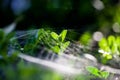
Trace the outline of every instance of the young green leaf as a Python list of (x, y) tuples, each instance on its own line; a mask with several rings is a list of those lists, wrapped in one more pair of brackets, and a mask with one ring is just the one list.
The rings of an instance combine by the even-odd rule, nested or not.
[(61, 45), (61, 52), (62, 52), (69, 46), (70, 42), (71, 41), (68, 41), (64, 43)]
[(58, 40), (58, 36), (59, 38), (58, 34), (54, 33), (56, 32), (51, 32), (51, 35), (53, 39)]
[(95, 67), (91, 66), (87, 66), (86, 69), (87, 71), (94, 75), (98, 77), (101, 77), (100, 73), (99, 75), (99, 70)]
[(102, 38), (100, 42), (99, 43), (100, 48), (103, 49), (107, 46), (108, 46), (106, 38)]
[(120, 52), (120, 36), (118, 36), (116, 40), (117, 47), (119, 54)]
[(70, 42), (71, 41), (68, 41), (64, 43), (63, 46), (65, 49), (69, 46)]
[(60, 35), (61, 39), (62, 37), (62, 42), (63, 42), (66, 36), (67, 32), (67, 30), (63, 30)]
[(105, 79), (109, 76), (109, 72), (103, 71), (98, 70), (96, 67), (91, 66), (87, 66), (86, 69), (87, 71), (96, 76), (100, 78), (104, 78)]
[(108, 45), (111, 46), (112, 46), (115, 40), (115, 37), (111, 35), (111, 36), (108, 37)]
[(60, 50), (61, 49), (57, 46), (53, 46), (55, 47), (52, 47), (52, 49), (54, 52), (59, 54)]

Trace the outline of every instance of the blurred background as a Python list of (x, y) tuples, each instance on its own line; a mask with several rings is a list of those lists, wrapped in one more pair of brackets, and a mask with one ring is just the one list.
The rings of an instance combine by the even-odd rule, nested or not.
[(0, 17), (1, 21), (0, 23), (0, 27), (3, 27), (11, 23), (19, 17), (21, 16), (24, 18), (20, 21), (19, 21), (17, 26), (16, 29), (28, 29), (32, 26), (34, 28), (38, 28), (42, 25), (49, 25), (56, 28), (60, 28), (62, 27), (71, 29), (70, 28), (78, 29), (81, 31), (88, 30), (92, 30), (92, 31), (104, 28), (108, 28), (107, 29), (108, 30), (113, 28), (110, 27), (113, 27), (114, 32), (120, 32), (120, 31), (117, 31), (118, 25), (119, 25), (120, 21), (119, 15), (120, 11), (120, 4), (119, 0), (76, 0), (78, 1), (74, 0), (1, 0), (0, 3)]
[[(16, 26), (14, 31), (21, 30), (26, 30), (37, 29), (42, 28), (42, 27), (51, 29), (59, 34), (63, 28), (68, 30), (67, 37), (68, 40), (76, 40), (76, 43), (79, 42), (83, 45), (91, 47), (88, 49), (85, 48), (85, 52), (90, 53), (93, 55), (95, 54), (95, 56), (98, 60), (98, 61), (102, 60), (100, 56), (101, 55), (97, 53), (99, 48), (98, 43), (103, 37), (107, 37), (110, 35), (119, 36), (120, 34), (120, 0), (0, 0), (0, 28), (4, 28), (8, 26), (9, 25)], [(18, 78), (16, 77), (11, 78), (11, 75), (19, 76), (20, 74), (20, 79), (17, 80), (24, 80), (28, 79), (29, 80), (34, 80), (28, 74), (33, 75), (32, 72), (36, 72), (37, 74), (37, 68), (30, 67), (31, 72), (26, 73), (23, 71), (28, 69), (29, 72), (29, 65), (27, 69), (24, 64), (20, 63), (17, 65), (15, 65), (19, 68), (15, 70), (18, 71), (18, 74), (14, 73), (10, 74), (13, 70), (10, 64), (7, 69), (3, 67), (1, 67), (0, 72), (1, 70), (0, 74), (3, 74), (3, 76), (1, 79), (4, 79), (4, 75), (6, 74), (9, 74), (10, 78), (9, 77), (4, 80), (12, 79), (10, 80), (15, 80)], [(51, 75), (51, 71), (50, 70), (50, 75), (45, 72), (41, 70), (40, 73), (42, 72), (44, 74), (41, 76), (39, 76), (41, 80), (48, 80), (51, 78), (51, 80), (62, 80), (61, 75), (59, 76), (53, 73)], [(5, 44), (9, 38), (10, 37), (6, 38)], [(117, 52), (119, 52), (120, 54), (120, 46)], [(25, 73), (26, 75), (25, 77), (21, 74)], [(0, 38), (3, 37), (1, 33), (0, 34)], [(35, 75), (35, 80), (38, 80), (36, 76)], [(114, 42), (117, 40), (113, 39), (112, 41)], [(2, 45), (3, 47), (4, 45), (4, 44), (0, 41)], [(44, 76), (48, 76), (47, 79), (42, 79), (47, 77)], [(55, 75), (55, 77), (52, 77), (51, 76)], [(6, 44), (6, 47), (6, 52), (7, 50)], [(5, 71), (5, 73), (1, 73)], [(118, 41), (119, 42), (115, 44), (117, 44), (120, 42)], [(102, 42), (101, 45), (102, 43), (104, 47), (104, 45)], [(119, 61), (117, 64), (120, 63)], [(120, 41), (120, 36), (119, 39)], [(2, 47), (1, 50), (3, 49)]]
[(43, 25), (48, 25), (54, 28), (58, 29), (60, 28), (75, 29), (82, 33), (83, 32), (88, 30), (92, 32), (99, 30), (100, 30), (107, 34), (111, 33), (111, 34), (116, 33), (120, 33), (120, 25), (119, 27), (120, 21), (120, 1), (118, 0), (76, 0), (78, 1), (74, 0), (1, 0), (0, 3), (0, 27), (4, 27), (9, 24), (10, 24), (20, 17), (22, 17), (22, 19), (18, 22), (16, 29), (19, 30), (24, 30), (32, 28), (37, 29), (35, 28), (39, 28)]

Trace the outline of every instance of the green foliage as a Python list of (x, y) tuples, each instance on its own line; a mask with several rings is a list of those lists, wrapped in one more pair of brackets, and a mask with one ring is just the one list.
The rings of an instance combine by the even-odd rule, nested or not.
[(99, 52), (102, 53), (103, 58), (107, 60), (104, 60), (104, 61), (112, 59), (114, 55), (115, 55), (119, 56), (120, 54), (120, 36), (114, 37), (116, 36), (110, 35), (112, 36), (108, 36), (108, 38), (102, 38), (100, 42), (99, 41), (99, 45), (100, 49)]
[(40, 43), (44, 44), (45, 45), (54, 52), (59, 54), (63, 52), (68, 46), (70, 43), (71, 42), (67, 41), (65, 43), (65, 39), (67, 32), (67, 30), (63, 30), (60, 34), (59, 36), (57, 33), (47, 30), (41, 29), (38, 31), (38, 35)]
[(39, 40), (36, 38), (32, 36), (27, 35), (32, 38), (28, 39), (27, 39), (25, 44), (23, 48), (24, 53), (28, 53), (34, 55), (35, 52), (38, 46), (39, 41), (38, 43)]
[(50, 48), (55, 44), (55, 40), (52, 38), (50, 34), (52, 32), (50, 30), (40, 29), (39, 30), (37, 35), (37, 39), (38, 39), (40, 44), (42, 44), (49, 48)]
[(16, 56), (17, 52), (16, 51), (12, 53), (10, 53), (11, 55), (12, 56), (8, 55), (8, 47), (10, 43), (10, 39), (13, 37), (14, 33), (12, 33), (6, 34), (3, 29), (0, 29), (0, 58), (1, 56), (0, 61), (1, 65), (2, 64), (6, 63), (11, 62), (15, 59), (17, 55)]
[(84, 45), (88, 46), (90, 42), (91, 38), (91, 36), (90, 32), (86, 32), (82, 35), (81, 36), (79, 40), (81, 44), (82, 43)]
[(52, 50), (57, 53), (60, 54), (61, 53), (69, 46), (70, 42), (68, 41), (65, 42), (65, 38), (67, 33), (67, 30), (63, 30), (60, 34), (59, 36), (57, 33), (53, 32), (51, 32), (51, 35), (54, 40), (57, 41), (57, 42), (53, 48), (52, 46)]
[(59, 35), (54, 32), (52, 32), (51, 35), (55, 40), (58, 40)]
[[(44, 29), (39, 29), (38, 32), (29, 34), (26, 36), (25, 37), (28, 37), (23, 40), (24, 41), (24, 44), (23, 44), (23, 50), (22, 50), (24, 53), (29, 54), (33, 56), (37, 53), (37, 50), (41, 48), (41, 44), (48, 45), (48, 41), (47, 41), (48, 36), (47, 36), (48, 34), (47, 30), (45, 33)], [(23, 38), (24, 38), (24, 37)], [(48, 47), (48, 46), (47, 46)], [(22, 47), (21, 48), (22, 48)]]
[(102, 71), (100, 70), (95, 67), (91, 66), (87, 66), (86, 69), (88, 72), (97, 77), (106, 79), (107, 77), (108, 79), (109, 73), (110, 72)]

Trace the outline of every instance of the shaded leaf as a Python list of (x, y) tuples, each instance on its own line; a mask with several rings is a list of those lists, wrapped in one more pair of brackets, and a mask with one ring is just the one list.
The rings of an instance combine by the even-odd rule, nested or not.
[(0, 29), (0, 43), (2, 43), (4, 37), (4, 33), (2, 29)]

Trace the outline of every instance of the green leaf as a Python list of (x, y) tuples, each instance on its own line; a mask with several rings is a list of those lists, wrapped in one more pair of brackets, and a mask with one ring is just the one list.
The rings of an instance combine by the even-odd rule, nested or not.
[(108, 78), (109, 74), (109, 72), (103, 71), (101, 73), (102, 78), (106, 78), (104, 79)]
[(52, 51), (54, 51), (54, 52), (59, 54), (60, 50), (61, 49), (57, 46), (53, 46), (55, 47), (52, 47)]
[(120, 54), (120, 36), (118, 36), (116, 40), (117, 48)]
[(108, 45), (111, 46), (112, 46), (115, 40), (115, 37), (111, 35), (111, 36), (108, 37)]
[(112, 55), (106, 55), (106, 57), (108, 60), (112, 59)]
[(33, 50), (34, 46), (34, 44), (32, 43), (28, 43), (30, 44), (26, 44), (24, 47), (24, 51), (26, 52), (29, 52)]
[(110, 52), (112, 50), (108, 47), (110, 46), (107, 46), (102, 49), (106, 52)]
[(64, 47), (67, 48), (69, 46), (70, 42), (71, 41), (68, 41), (64, 43)]
[(101, 77), (100, 73), (99, 75), (99, 70), (95, 67), (91, 66), (87, 66), (86, 69), (88, 72), (98, 77)]
[(61, 39), (62, 37), (62, 42), (63, 42), (66, 36), (67, 32), (67, 30), (63, 30), (60, 35)]
[(85, 34), (84, 32), (82, 36), (81, 34), (80, 41), (83, 45), (88, 45), (90, 43), (91, 37), (92, 37), (90, 32), (85, 32)]
[(58, 40), (58, 36), (59, 38), (58, 34), (54, 33), (56, 32), (51, 32), (51, 35), (53, 39)]
[(104, 50), (104, 48), (108, 46), (106, 38), (102, 38), (99, 43), (100, 48)]
[(119, 35), (116, 39), (116, 44), (120, 45), (120, 37)]
[(61, 52), (65, 52), (63, 51), (69, 46), (70, 42), (71, 41), (68, 41), (64, 43), (61, 45)]
[(117, 51), (117, 44), (115, 42), (114, 45), (113, 44), (111, 50), (114, 55)]

